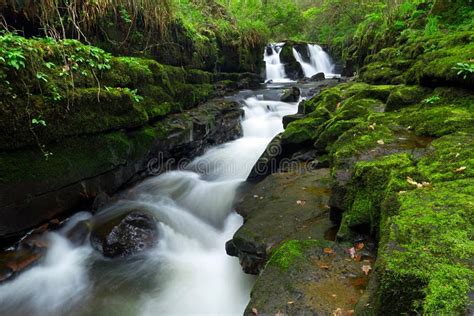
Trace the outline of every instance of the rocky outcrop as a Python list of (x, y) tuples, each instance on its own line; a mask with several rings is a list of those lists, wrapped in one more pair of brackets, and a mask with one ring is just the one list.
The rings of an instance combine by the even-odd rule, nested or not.
[(104, 223), (95, 226), (92, 230), (90, 239), (92, 246), (106, 257), (113, 258), (122, 257), (126, 257), (137, 254), (150, 249), (155, 246), (158, 240), (158, 229), (156, 220), (151, 214), (137, 210), (133, 210), (128, 213), (117, 217)]
[(4, 177), (3, 182), (0, 186), (1, 197), (0, 202), (0, 236), (4, 237), (17, 234), (77, 207), (90, 204), (96, 195), (102, 192), (112, 193), (127, 184), (152, 174), (158, 174), (170, 168), (174, 168), (180, 158), (191, 158), (201, 153), (210, 146), (234, 139), (241, 135), (240, 118), (243, 112), (238, 103), (232, 101), (217, 100), (208, 102), (188, 111), (178, 114), (170, 115), (164, 119), (140, 129), (116, 131), (109, 133), (70, 138), (65, 142), (48, 145), (48, 150), (55, 154), (46, 161), (34, 148), (1, 153), (0, 157), (2, 161), (0, 168)]
[(330, 194), (329, 169), (321, 169), (310, 171), (291, 170), (284, 173), (274, 173), (257, 184), (248, 186), (242, 200), (237, 205), (235, 210), (245, 218), (245, 224), (234, 234), (233, 238), (226, 247), (230, 255), (238, 256), (245, 272), (252, 274), (260, 273), (275, 249), (285, 241), (291, 239), (324, 239), (324, 235), (333, 225), (329, 219), (329, 209), (327, 205)]
[(293, 54), (293, 47), (305, 45), (306, 44), (292, 42), (288, 40), (282, 48), (280, 55), (280, 59), (284, 66), (286, 75), (292, 80), (296, 80), (304, 78), (304, 73), (302, 68), (300, 64), (296, 60)]
[(312, 81), (320, 81), (325, 80), (325, 74), (323, 72), (319, 72), (321, 73), (318, 73), (314, 75), (309, 79)]

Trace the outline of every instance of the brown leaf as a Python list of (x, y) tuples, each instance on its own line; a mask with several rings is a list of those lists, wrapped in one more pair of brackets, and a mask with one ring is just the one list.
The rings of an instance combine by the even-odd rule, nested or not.
[(323, 263), (319, 264), (319, 267), (322, 269), (327, 269), (325, 270), (329, 269), (329, 265), (325, 264), (326, 263)]
[(454, 171), (457, 173), (461, 173), (463, 172), (468, 168), (465, 166), (461, 166), (463, 167), (460, 167)]
[(329, 254), (333, 254), (334, 252), (335, 251), (331, 248), (327, 248), (329, 247), (325, 248), (324, 249), (324, 253)]
[(372, 271), (372, 267), (369, 265), (364, 265), (362, 266), (362, 270), (366, 276), (367, 275), (368, 275), (370, 271), (371, 269)]
[(256, 308), (252, 308), (252, 313), (254, 316), (258, 316), (258, 310)]
[(334, 312), (333, 310), (332, 316), (343, 316), (343, 312), (341, 308), (337, 308)]
[(360, 262), (362, 258), (361, 255), (356, 255), (355, 254), (354, 259), (356, 262)]
[(296, 203), (297, 205), (304, 206), (306, 203), (306, 201), (304, 200), (297, 200)]

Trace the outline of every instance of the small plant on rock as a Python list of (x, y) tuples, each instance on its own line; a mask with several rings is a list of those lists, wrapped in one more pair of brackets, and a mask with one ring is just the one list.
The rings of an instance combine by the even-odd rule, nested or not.
[(470, 75), (472, 75), (474, 72), (474, 63), (457, 63), (456, 66), (453, 67), (453, 69), (459, 71), (456, 73), (460, 76), (462, 76), (465, 81)]

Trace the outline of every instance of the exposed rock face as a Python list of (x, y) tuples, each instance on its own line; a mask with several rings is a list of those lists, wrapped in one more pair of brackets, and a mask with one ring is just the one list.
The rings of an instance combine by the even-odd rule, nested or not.
[(330, 193), (329, 170), (325, 169), (302, 172), (294, 171), (272, 174), (259, 183), (248, 187), (242, 201), (238, 203), (236, 210), (245, 218), (245, 223), (235, 234), (232, 240), (226, 247), (229, 254), (238, 256), (245, 272), (252, 274), (257, 274), (262, 270), (273, 251), (283, 242), (289, 238), (302, 240), (324, 238), (325, 232), (333, 226), (329, 218), (329, 209), (327, 205)]
[(281, 101), (284, 102), (298, 102), (301, 95), (301, 92), (299, 88), (294, 86), (285, 91), (285, 92), (281, 98)]
[(149, 214), (138, 210), (134, 210), (127, 214), (106, 222), (96, 227), (92, 230), (90, 239), (93, 247), (107, 257), (113, 258), (130, 256), (144, 251), (149, 249), (156, 245), (158, 238), (158, 230), (155, 218)]
[[(34, 149), (26, 149), (2, 154), (2, 163), (0, 167), (10, 177), (17, 172), (19, 176), (7, 184), (0, 184), (0, 238), (17, 234), (59, 215), (71, 209), (89, 204), (99, 192), (115, 192), (126, 184), (143, 178), (151, 174), (158, 174), (169, 168), (174, 168), (180, 158), (192, 158), (202, 153), (208, 147), (238, 138), (241, 134), (240, 118), (243, 112), (238, 103), (233, 101), (217, 100), (208, 102), (188, 111), (178, 114), (168, 115), (165, 119), (138, 130), (124, 130), (102, 134), (70, 138), (67, 142), (48, 145), (48, 149), (55, 154), (47, 161)], [(72, 162), (77, 167), (71, 168)]]
[[(286, 76), (287, 75), (289, 79), (296, 80), (304, 78), (304, 74), (303, 70), (301, 66), (294, 57), (292, 50), (294, 46), (299, 51), (306, 51), (304, 50), (306, 44), (302, 43), (296, 43), (292, 41), (287, 41), (285, 45), (284, 45), (280, 54), (280, 61), (284, 64)], [(305, 52), (302, 53), (305, 55)]]

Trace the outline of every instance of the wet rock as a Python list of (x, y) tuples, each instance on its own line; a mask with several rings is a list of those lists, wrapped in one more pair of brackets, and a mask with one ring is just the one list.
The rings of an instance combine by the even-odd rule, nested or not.
[(229, 253), (238, 256), (244, 271), (253, 274), (258, 274), (264, 267), (268, 259), (281, 242), (289, 238), (305, 240), (319, 238), (324, 239), (325, 232), (333, 226), (329, 218), (329, 209), (327, 205), (330, 194), (329, 169), (320, 169), (308, 171), (310, 170), (275, 173), (268, 176), (261, 182), (247, 187), (242, 199), (236, 206), (237, 212), (244, 217), (245, 223), (234, 235), (232, 241), (233, 245), (228, 245)]
[(0, 252), (0, 283), (13, 279), (21, 273), (38, 263), (45, 254), (49, 243), (39, 234), (32, 234), (16, 244), (13, 248)]
[(112, 198), (105, 192), (101, 192), (95, 197), (91, 210), (93, 214), (97, 213), (99, 211), (112, 201)]
[(281, 134), (279, 134), (271, 141), (267, 147), (253, 167), (246, 181), (252, 182), (256, 182), (260, 181), (268, 175), (275, 172), (279, 169), (279, 165), (283, 155), (283, 151), (281, 143)]
[(334, 315), (335, 310), (340, 309), (342, 315), (350, 315), (359, 299), (365, 291), (369, 278), (362, 270), (363, 265), (373, 265), (372, 261), (360, 261), (352, 260), (345, 247), (333, 242), (321, 240), (307, 240), (302, 241), (298, 240), (289, 240), (282, 244), (275, 252), (268, 262), (264, 270), (260, 275), (251, 292), (251, 299), (243, 315), (252, 315), (252, 309), (257, 310), (260, 315), (274, 315), (278, 314), (291, 315)]
[(92, 227), (92, 223), (88, 220), (84, 220), (79, 222), (78, 222), (66, 235), (69, 240), (75, 245), (80, 245), (84, 244), (91, 231)]
[(158, 230), (155, 218), (149, 214), (139, 210), (135, 210), (113, 219), (99, 225), (93, 228), (90, 239), (93, 247), (107, 257), (111, 258), (131, 256), (149, 249), (156, 245), (158, 238)]
[(322, 72), (318, 73), (312, 76), (310, 80), (313, 81), (322, 81), (326, 79), (325, 76), (326, 75)]
[(285, 92), (281, 98), (281, 101), (284, 102), (298, 102), (301, 94), (300, 88), (294, 86), (285, 91)]

